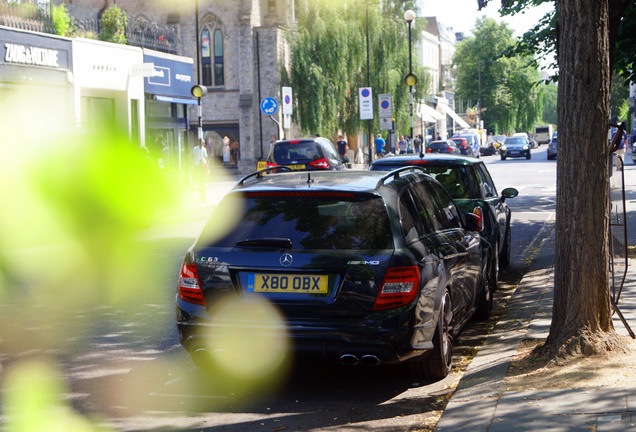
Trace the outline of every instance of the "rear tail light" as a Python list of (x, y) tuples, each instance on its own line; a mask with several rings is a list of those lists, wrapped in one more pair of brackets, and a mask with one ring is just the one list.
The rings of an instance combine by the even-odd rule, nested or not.
[(477, 231), (479, 232), (483, 231), (484, 228), (483, 213), (482, 207), (478, 206), (474, 208), (472, 213), (477, 216), (479, 220), (478, 222)]
[(432, 153), (432, 150), (429, 148), (427, 148), (426, 151), (428, 153)]
[(410, 304), (416, 298), (420, 283), (420, 269), (415, 265), (410, 267), (397, 267), (389, 268), (386, 273), (379, 293), (376, 299), (373, 309), (374, 311), (395, 308)]
[(330, 167), (329, 163), (325, 158), (310, 162), (309, 165), (314, 168), (327, 169)]
[(178, 295), (183, 300), (190, 303), (202, 305), (206, 305), (205, 298), (201, 289), (196, 265), (192, 263), (183, 263), (182, 265), (178, 283)]
[(451, 151), (452, 153), (452, 148), (450, 147), (448, 147), (446, 151), (450, 153)]

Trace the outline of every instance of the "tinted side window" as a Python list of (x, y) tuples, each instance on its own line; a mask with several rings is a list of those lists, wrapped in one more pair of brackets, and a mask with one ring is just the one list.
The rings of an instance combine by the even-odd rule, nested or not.
[(324, 140), (325, 141), (321, 141), (321, 145), (324, 156), (330, 159), (335, 160), (340, 160), (340, 158), (339, 154), (335, 148), (335, 146), (330, 141)]
[(438, 216), (442, 225), (443, 225), (444, 229), (450, 229), (462, 227), (461, 217), (455, 204), (448, 193), (442, 187), (435, 183), (431, 182), (427, 185), (432, 191), (433, 195), (438, 203), (440, 208)]
[(421, 182), (414, 186), (413, 190), (412, 190), (419, 214), (428, 231), (439, 231), (444, 229), (444, 225), (440, 221), (438, 217), (440, 213), (437, 207), (437, 203), (431, 196), (431, 191)]
[(418, 214), (418, 210), (410, 193), (405, 192), (400, 195), (398, 204), (400, 221), (405, 239), (408, 242), (415, 240), (424, 234), (424, 230)]
[(493, 181), (484, 165), (481, 163), (475, 166), (475, 172), (479, 180), (480, 187), (482, 191), (484, 197), (488, 198), (497, 197), (497, 192)]

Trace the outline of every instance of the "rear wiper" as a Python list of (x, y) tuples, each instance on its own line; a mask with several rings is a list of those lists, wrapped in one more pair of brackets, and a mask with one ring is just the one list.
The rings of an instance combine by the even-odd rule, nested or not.
[(272, 248), (291, 249), (293, 245), (291, 239), (285, 238), (258, 238), (256, 239), (248, 239), (236, 242), (236, 246), (247, 247), (265, 247)]

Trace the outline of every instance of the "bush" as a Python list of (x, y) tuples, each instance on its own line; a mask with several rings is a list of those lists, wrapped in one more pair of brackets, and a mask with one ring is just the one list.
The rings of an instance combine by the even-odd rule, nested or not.
[(115, 5), (113, 5), (106, 10), (102, 15), (101, 20), (101, 32), (99, 36), (100, 40), (122, 44), (126, 44), (127, 40), (125, 35), (125, 31), (127, 23), (127, 17), (126, 13)]
[(63, 36), (72, 36), (74, 32), (75, 28), (74, 18), (70, 16), (67, 9), (65, 4), (62, 4), (58, 6), (53, 6), (51, 9), (51, 13), (56, 34)]

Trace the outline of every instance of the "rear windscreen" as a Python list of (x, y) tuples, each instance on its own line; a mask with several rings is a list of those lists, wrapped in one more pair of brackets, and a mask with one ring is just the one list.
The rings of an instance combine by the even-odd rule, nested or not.
[[(382, 198), (378, 197), (357, 198), (352, 196), (348, 197), (322, 196), (290, 196), (274, 193), (249, 193), (245, 195), (236, 193), (226, 196), (216, 208), (207, 224), (199, 241), (199, 246), (234, 247), (240, 242), (271, 238), (290, 239), (292, 249), (352, 249), (365, 250), (394, 248), (386, 209)], [(234, 222), (229, 230), (224, 233), (216, 233), (218, 221), (229, 219)]]
[(305, 163), (322, 159), (324, 156), (315, 142), (304, 142), (299, 143), (284, 143), (276, 144), (273, 151), (273, 159), (278, 164), (295, 164), (300, 162)]

